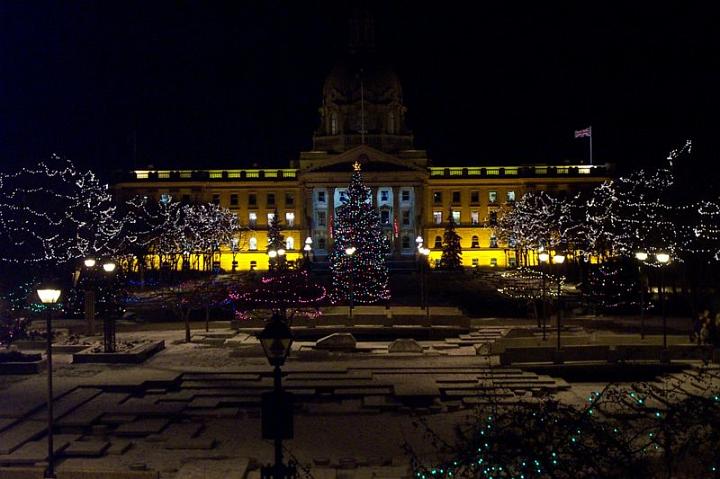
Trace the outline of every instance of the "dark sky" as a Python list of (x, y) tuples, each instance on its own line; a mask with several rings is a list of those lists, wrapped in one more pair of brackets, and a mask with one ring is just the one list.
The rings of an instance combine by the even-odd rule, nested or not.
[[(57, 2), (0, 0), (0, 163), (4, 169), (36, 162), (55, 152), (102, 172), (133, 167), (132, 136), (136, 131), (138, 167), (150, 163), (160, 167), (217, 167), (284, 166), (309, 146), (317, 122), (323, 80), (345, 48), (349, 9), (342, 2), (208, 1), (71, 1)], [(720, 122), (720, 45), (712, 13), (679, 2), (670, 10), (655, 4), (618, 8), (604, 7), (604, 2), (579, 2), (551, 7), (551, 2), (534, 2), (533, 7), (509, 2), (386, 2), (370, 4), (376, 19), (378, 46), (393, 62), (403, 83), (409, 122), (419, 147), (427, 149), (435, 165), (452, 165), (584, 161), (587, 153), (585, 140), (573, 140), (573, 130), (593, 125), (596, 162), (615, 162), (621, 171), (639, 165), (661, 163), (669, 149), (689, 138), (695, 139), (695, 163), (713, 165), (720, 142), (716, 133)]]

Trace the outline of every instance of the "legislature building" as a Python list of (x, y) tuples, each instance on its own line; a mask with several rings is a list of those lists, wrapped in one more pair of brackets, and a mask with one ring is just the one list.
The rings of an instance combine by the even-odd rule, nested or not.
[(290, 261), (302, 256), (307, 237), (311, 239), (311, 259), (323, 263), (329, 251), (335, 210), (342, 204), (355, 162), (360, 162), (365, 183), (372, 188), (372, 196), (392, 249), (391, 265), (411, 264), (416, 254), (416, 239), (419, 235), (430, 250), (430, 259), (433, 264), (441, 257), (443, 230), (452, 213), (461, 239), (463, 265), (509, 267), (516, 264), (514, 250), (496, 240), (492, 228), (502, 210), (528, 191), (544, 190), (560, 195), (595, 186), (608, 178), (607, 167), (597, 165), (533, 164), (530, 158), (525, 164), (481, 165), (482, 158), (469, 158), (466, 165), (434, 167), (425, 150), (416, 148), (412, 132), (406, 124), (407, 110), (400, 81), (390, 66), (377, 59), (373, 53), (372, 29), (355, 25), (351, 32), (348, 54), (335, 65), (323, 84), (319, 124), (313, 136), (313, 150), (303, 152), (286, 168), (183, 170), (134, 170), (115, 186), (115, 193), (122, 198), (140, 195), (190, 202), (211, 202), (233, 210), (246, 230), (233, 255), (228, 244), (222, 248), (220, 267), (230, 271), (235, 257), (237, 270), (268, 268), (266, 250), (268, 224), (277, 210)]

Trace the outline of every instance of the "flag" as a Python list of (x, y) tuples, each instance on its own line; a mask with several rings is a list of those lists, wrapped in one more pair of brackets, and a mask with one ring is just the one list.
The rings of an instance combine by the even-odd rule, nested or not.
[(581, 130), (576, 130), (574, 133), (574, 138), (591, 137), (592, 137), (592, 128), (591, 126)]
[(394, 216), (393, 223), (393, 228), (394, 236), (396, 239), (399, 235), (399, 227), (398, 225), (397, 216)]

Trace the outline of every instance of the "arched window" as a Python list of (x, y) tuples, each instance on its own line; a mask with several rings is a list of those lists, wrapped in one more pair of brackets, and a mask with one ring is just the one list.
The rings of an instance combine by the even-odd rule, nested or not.
[(490, 247), (493, 248), (498, 248), (497, 239), (493, 234), (490, 238)]
[(477, 235), (473, 235), (471, 239), (471, 247), (474, 248), (478, 248), (479, 246), (479, 239)]
[(294, 241), (293, 237), (290, 237), (290, 236), (286, 238), (286, 249), (289, 250), (293, 250), (294, 248)]
[(330, 131), (332, 135), (333, 135), (337, 134), (338, 128), (338, 122), (337, 115), (336, 111), (331, 113), (330, 122)]
[(249, 240), (249, 250), (253, 251), (257, 250), (257, 240), (255, 237), (251, 237)]
[(439, 235), (435, 237), (434, 248), (437, 249), (441, 249), (442, 247), (442, 239)]

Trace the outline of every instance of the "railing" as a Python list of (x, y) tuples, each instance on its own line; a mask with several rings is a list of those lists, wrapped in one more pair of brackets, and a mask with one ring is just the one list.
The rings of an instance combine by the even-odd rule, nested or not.
[(282, 179), (295, 179), (297, 176), (297, 170), (293, 169), (243, 169), (239, 170), (134, 170), (133, 175), (135, 180), (176, 180), (180, 179), (187, 180), (232, 180), (259, 179), (272, 178), (273, 180)]
[(608, 173), (606, 166), (592, 165), (544, 165), (540, 166), (495, 166), (473, 167), (429, 167), (430, 177), (499, 177), (518, 176), (522, 177), (545, 176), (557, 176), (604, 175)]

